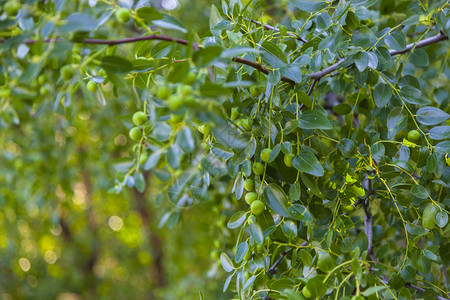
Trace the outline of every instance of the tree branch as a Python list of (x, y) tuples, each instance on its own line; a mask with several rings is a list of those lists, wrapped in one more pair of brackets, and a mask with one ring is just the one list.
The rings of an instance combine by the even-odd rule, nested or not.
[[(401, 51), (389, 50), (391, 56), (392, 56), (405, 53), (411, 51), (411, 50), (416, 44), (415, 48), (421, 48), (444, 40), (448, 40), (448, 36), (447, 36), (441, 32), (441, 33), (438, 34), (429, 38), (422, 40), (416, 43), (412, 43), (407, 45), (405, 49), (406, 50)], [(339, 68), (339, 66), (342, 62), (346, 60), (346, 58), (341, 58), (334, 64), (320, 71), (313, 73), (309, 74), (309, 77), (313, 79), (318, 79), (323, 77)]]
[[(152, 35), (127, 38), (113, 40), (91, 39), (85, 39), (80, 43), (90, 44), (115, 45), (127, 43), (131, 43), (148, 40), (159, 40), (173, 42), (184, 45), (188, 45), (189, 41), (182, 39), (173, 38), (168, 36), (152, 34)], [(444, 40), (448, 40), (448, 36), (447, 36), (441, 32), (439, 34), (415, 43), (408, 44), (405, 50), (401, 51), (390, 50), (391, 57), (392, 56), (411, 51), (416, 44), (415, 48), (421, 48)], [(334, 64), (317, 72), (307, 75), (312, 79), (319, 79), (333, 72), (339, 68), (341, 63), (347, 59), (345, 57), (340, 59)], [(258, 63), (243, 59), (239, 57), (234, 57), (232, 60), (236, 62), (250, 66), (267, 75), (271, 72), (271, 71)], [(293, 84), (296, 82), (284, 76), (280, 80)], [(255, 23), (274, 30), (278, 29), (268, 25), (263, 25), (257, 21), (249, 20)], [(46, 39), (42, 41), (47, 43), (53, 41), (59, 41), (62, 39)], [(29, 40), (24, 43), (27, 44), (34, 44), (39, 40)], [(198, 45), (197, 43), (193, 43), (193, 49), (198, 50)], [(6, 40), (0, 38), (0, 42), (5, 42)]]
[[(281, 31), (278, 28), (268, 25), (260, 23), (260, 22), (251, 19), (245, 18), (243, 18), (244, 20), (249, 21), (253, 23), (264, 27), (264, 29), (268, 30), (272, 30), (277, 32)], [(301, 37), (295, 34), (288, 32), (286, 34), (291, 37), (293, 37), (304, 43), (308, 42), (307, 41)]]
[[(287, 253), (293, 249), (289, 249), (284, 251), (283, 251), (281, 255), (280, 256), (269, 269), (269, 273), (274, 274), (276, 273), (276, 269), (275, 271), (276, 266), (280, 263)], [(300, 243), (300, 247), (308, 245), (306, 241), (301, 244)]]

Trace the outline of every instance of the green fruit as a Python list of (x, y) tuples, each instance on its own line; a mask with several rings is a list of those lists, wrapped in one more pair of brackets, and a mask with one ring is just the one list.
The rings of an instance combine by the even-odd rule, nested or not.
[(303, 291), (302, 289), (303, 295), (304, 296), (307, 298), (311, 298), (312, 297), (312, 293), (311, 292), (307, 287), (308, 286), (304, 286)]
[(322, 250), (318, 253), (318, 257), (317, 266), (322, 272), (327, 273), (333, 269), (336, 266), (335, 261), (331, 255), (327, 252), (323, 250)]
[(42, 85), (47, 81), (47, 76), (43, 74), (42, 74), (38, 76), (38, 82), (41, 86)]
[(137, 111), (139, 112), (134, 113), (132, 117), (132, 119), (133, 123), (137, 126), (142, 125), (147, 122), (147, 117), (145, 113), (141, 111)]
[(198, 128), (198, 131), (203, 134), (203, 135), (208, 136), (210, 132), (210, 127), (208, 125), (204, 124), (202, 126), (201, 124)]
[(251, 210), (254, 215), (259, 215), (263, 213), (265, 209), (265, 205), (262, 201), (258, 200), (256, 200), (251, 203)]
[(180, 96), (185, 97), (191, 94), (192, 92), (192, 87), (188, 85), (180, 85), (179, 87), (178, 85), (177, 91)]
[(97, 83), (96, 83), (93, 81), (89, 81), (87, 84), (87, 88), (90, 92), (94, 93), (96, 91), (97, 87)]
[(252, 256), (252, 251), (249, 249), (246, 253), (244, 257), (245, 260), (247, 261), (251, 260)]
[(3, 9), (6, 13), (10, 16), (16, 15), (19, 9), (20, 9), (20, 5), (17, 1), (13, 0), (9, 0), (11, 1), (8, 1), (4, 4)]
[(252, 119), (242, 119), (241, 124), (244, 129), (248, 131), (250, 131), (252, 129), (253, 121)]
[(197, 77), (196, 73), (192, 72), (189, 72), (185, 79), (184, 79), (183, 83), (188, 85), (192, 85), (195, 81)]
[(256, 174), (254, 175), (259, 175), (263, 174), (264, 170), (264, 165), (262, 163), (258, 162), (254, 163), (252, 168), (254, 173)]
[(148, 154), (146, 153), (141, 153), (140, 159), (139, 160), (139, 164), (141, 165), (145, 163), (148, 158)]
[(65, 80), (69, 80), (74, 77), (74, 72), (72, 66), (70, 65), (66, 65), (62, 67), (60, 71), (60, 74), (64, 81)]
[(425, 209), (422, 216), (422, 225), (424, 228), (431, 229), (435, 226), (436, 223), (435, 218), (437, 211), (438, 213), (438, 208), (432, 204), (429, 204)]
[(99, 70), (98, 75), (102, 77), (107, 77), (107, 73), (106, 70), (104, 70), (103, 68)]
[(48, 92), (48, 90), (46, 86), (41, 86), (39, 90), (39, 92), (41, 96), (45, 96)]
[(415, 130), (410, 130), (412, 131), (409, 131), (407, 135), (407, 139), (412, 142), (416, 143), (420, 141), (420, 135), (419, 131)]
[(176, 124), (180, 122), (184, 119), (184, 115), (180, 115), (172, 114), (170, 116), (170, 123), (172, 124)]
[(256, 201), (258, 197), (256, 193), (252, 192), (250, 192), (245, 195), (245, 201), (248, 202), (246, 203), (250, 205), (255, 201)]
[(264, 162), (268, 162), (269, 158), (270, 155), (272, 150), (269, 148), (265, 148), (261, 153), (261, 160)]
[(129, 135), (131, 139), (135, 141), (139, 141), (142, 138), (143, 134), (140, 128), (138, 127), (134, 127), (129, 131)]
[(121, 8), (117, 10), (115, 14), (117, 20), (121, 23), (125, 23), (129, 21), (131, 17), (131, 14), (129, 10), (125, 8)]
[(287, 154), (289, 155), (285, 155), (284, 158), (284, 162), (286, 166), (291, 167), (292, 167), (292, 160), (294, 156), (293, 154)]
[(171, 91), (169, 87), (167, 86), (160, 86), (157, 90), (157, 94), (156, 92), (157, 97), (164, 100), (168, 98), (171, 94)]
[(168, 107), (172, 110), (176, 110), (182, 107), (183, 103), (182, 99), (180, 97), (173, 95), (169, 97), (167, 101), (168, 105)]
[(244, 188), (249, 192), (250, 192), (254, 191), (255, 187), (255, 183), (254, 180), (250, 179), (246, 179), (244, 182)]
[(258, 88), (256, 87), (251, 87), (250, 90), (251, 95), (255, 97), (256, 97), (260, 95), (260, 92)]
[(352, 205), (345, 205), (347, 206), (342, 206), (343, 210), (348, 213), (350, 213), (354, 211), (355, 211), (355, 207)]
[(237, 107), (233, 107), (231, 110), (231, 114), (230, 117), (232, 120), (236, 120), (239, 117), (240, 113), (238, 111)]

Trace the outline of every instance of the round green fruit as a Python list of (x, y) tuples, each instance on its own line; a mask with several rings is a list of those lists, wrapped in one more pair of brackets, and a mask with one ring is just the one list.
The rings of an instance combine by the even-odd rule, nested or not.
[(336, 266), (335, 261), (331, 255), (327, 252), (323, 250), (321, 250), (318, 254), (318, 256), (317, 267), (323, 272), (327, 273), (333, 269)]
[(355, 207), (352, 205), (345, 205), (347, 206), (342, 206), (343, 210), (348, 213), (350, 213), (354, 211), (355, 211)]
[(183, 81), (184, 84), (191, 85), (194, 83), (197, 77), (196, 73), (192, 72), (189, 72), (185, 79)]
[(140, 165), (144, 164), (148, 158), (148, 154), (146, 153), (141, 153), (140, 157), (139, 162)]
[(107, 77), (107, 73), (106, 70), (105, 70), (102, 68), (101, 68), (98, 73), (99, 76), (103, 77)]
[(259, 175), (263, 174), (264, 170), (264, 166), (263, 164), (259, 162), (256, 162), (254, 163), (252, 168), (254, 173), (256, 174), (254, 175)]
[(156, 92), (157, 97), (164, 100), (168, 98), (171, 94), (171, 91), (169, 87), (167, 86), (160, 86), (157, 90), (157, 94)]
[(63, 80), (69, 80), (73, 78), (74, 74), (74, 73), (73, 69), (71, 65), (66, 65), (62, 67), (60, 71), (60, 74)]
[(302, 289), (303, 296), (307, 297), (305, 298), (310, 298), (312, 297), (312, 293), (311, 292), (307, 287), (308, 286), (304, 286), (303, 291)]
[(292, 154), (288, 154), (284, 156), (284, 162), (286, 166), (290, 167), (294, 166), (292, 164), (292, 162), (294, 155)]
[(422, 216), (422, 226), (427, 229), (432, 229), (435, 225), (436, 223), (435, 218), (437, 211), (438, 213), (438, 208), (432, 204), (429, 204), (425, 209)]
[(96, 83), (93, 81), (89, 81), (87, 84), (87, 88), (90, 92), (94, 93), (96, 91), (97, 87), (97, 83)]
[(241, 122), (242, 127), (246, 130), (249, 131), (252, 129), (253, 121), (252, 119), (243, 119)]
[(416, 143), (420, 141), (420, 135), (419, 131), (415, 130), (410, 130), (412, 131), (409, 131), (407, 135), (407, 139), (412, 142)]
[(133, 123), (137, 126), (142, 125), (147, 122), (147, 117), (145, 113), (141, 111), (137, 111), (139, 112), (134, 113), (132, 117), (132, 119)]
[(179, 87), (178, 85), (177, 91), (180, 96), (185, 97), (191, 94), (192, 92), (192, 87), (188, 85), (180, 85)]
[(182, 99), (180, 97), (173, 95), (169, 97), (167, 101), (168, 105), (168, 107), (172, 110), (176, 110), (182, 107), (183, 103)]
[(16, 15), (19, 9), (20, 9), (20, 5), (17, 1), (13, 0), (8, 0), (4, 5), (3, 10), (10, 16)]
[(251, 210), (254, 215), (259, 215), (263, 213), (265, 209), (265, 205), (262, 201), (258, 200), (256, 200), (251, 203)]
[(117, 20), (121, 23), (125, 23), (129, 21), (131, 17), (131, 14), (129, 10), (125, 8), (121, 8), (117, 10), (115, 14)]
[(129, 131), (129, 135), (131, 139), (135, 141), (139, 141), (142, 137), (143, 134), (140, 128), (138, 127), (134, 127)]
[(248, 202), (246, 203), (250, 205), (255, 201), (256, 201), (258, 197), (256, 193), (252, 192), (250, 192), (245, 195), (245, 201)]
[(198, 128), (198, 131), (203, 134), (203, 135), (208, 136), (210, 132), (210, 127), (208, 125), (204, 124), (202, 126), (201, 124)]
[(252, 250), (249, 249), (246, 253), (244, 257), (245, 260), (248, 261), (252, 259)]
[(238, 107), (234, 107), (231, 109), (231, 113), (230, 117), (232, 120), (236, 120), (239, 116), (240, 114), (237, 108)]
[(171, 124), (177, 124), (183, 120), (184, 119), (184, 115), (180, 115), (172, 114), (170, 116), (170, 120)]
[(261, 153), (261, 160), (264, 162), (268, 162), (269, 158), (270, 155), (272, 150), (269, 148), (265, 148)]
[(255, 188), (255, 184), (254, 180), (250, 179), (246, 179), (244, 182), (244, 188), (249, 192), (253, 192)]

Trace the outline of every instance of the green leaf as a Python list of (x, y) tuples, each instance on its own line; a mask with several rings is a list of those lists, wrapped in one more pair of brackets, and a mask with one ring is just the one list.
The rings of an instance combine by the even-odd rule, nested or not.
[(333, 110), (339, 115), (344, 115), (348, 114), (352, 111), (352, 107), (349, 105), (345, 103), (341, 103), (333, 107)]
[(342, 138), (341, 142), (338, 147), (342, 152), (344, 156), (344, 157), (349, 158), (356, 156), (357, 150), (356, 144), (351, 140), (346, 138)]
[(146, 21), (149, 20), (156, 20), (161, 19), (163, 18), (163, 14), (161, 13), (156, 9), (152, 7), (142, 7), (138, 9), (137, 8), (136, 12), (138, 16)]
[(296, 203), (289, 207), (289, 211), (292, 216), (294, 219), (306, 222), (313, 222), (314, 220), (314, 218), (305, 206), (301, 205)]
[(395, 31), (388, 35), (384, 38), (384, 42), (386, 46), (397, 51), (402, 51), (406, 49), (406, 39), (404, 33), (400, 31)]
[(295, 183), (290, 186), (289, 191), (289, 197), (291, 200), (292, 201), (297, 201), (300, 199), (301, 193), (301, 189), (300, 184), (297, 180)]
[(257, 276), (255, 275), (252, 276), (247, 280), (242, 289), (242, 291), (244, 291), (248, 289), (248, 288), (252, 286)]
[(326, 3), (320, 0), (289, 0), (289, 2), (293, 4), (296, 7), (301, 10), (303, 10), (311, 13), (316, 12), (326, 7)]
[(223, 48), (219, 46), (215, 45), (211, 46), (209, 46), (201, 49), (195, 52), (193, 58), (195, 64), (199, 67), (204, 67), (210, 65), (215, 59), (219, 58), (223, 50)]
[(375, 254), (378, 259), (380, 260), (384, 258), (388, 253), (390, 249), (390, 245), (387, 243), (385, 244), (379, 248), (377, 250)]
[(358, 30), (354, 31), (352, 34), (351, 40), (353, 44), (362, 48), (367, 48), (374, 44), (377, 39), (377, 38), (374, 33), (370, 29), (366, 27), (363, 27)]
[(411, 86), (406, 86), (401, 88), (400, 92), (399, 92), (402, 99), (412, 104), (422, 105), (426, 105), (430, 103), (430, 100), (427, 99), (423, 97), (421, 91)]
[(373, 294), (378, 293), (382, 291), (383, 291), (389, 287), (385, 286), (371, 286), (361, 293), (363, 296), (367, 297)]
[(357, 68), (360, 72), (363, 72), (367, 67), (369, 63), (369, 55), (365, 52), (359, 52), (355, 57), (355, 64)]
[(439, 226), (437, 227), (443, 228), (447, 225), (448, 221), (448, 214), (444, 211), (440, 211), (436, 213), (435, 218), (436, 224)]
[(410, 57), (410, 62), (417, 66), (424, 67), (429, 65), (429, 61), (427, 53), (424, 49), (415, 49), (412, 53)]
[(225, 281), (223, 288), (223, 293), (227, 290), (230, 283), (234, 275), (234, 273), (230, 275), (229, 275)]
[(437, 140), (450, 139), (450, 126), (449, 126), (443, 125), (445, 126), (437, 126), (432, 128), (429, 132), (429, 137), (434, 140)]
[(230, 272), (234, 270), (234, 267), (232, 262), (228, 255), (224, 252), (222, 252), (220, 256), (220, 259), (222, 266), (226, 272)]
[(187, 31), (179, 21), (175, 17), (164, 14), (163, 19), (155, 20), (152, 22), (153, 24), (162, 28), (179, 31), (183, 33), (187, 33)]
[(271, 152), (269, 157), (268, 162), (269, 163), (273, 162), (277, 157), (279, 153), (281, 148), (281, 144), (278, 144), (274, 146)]
[(264, 190), (263, 196), (265, 201), (270, 208), (275, 212), (284, 217), (290, 217), (287, 206), (288, 200), (283, 190), (277, 184), (271, 183)]
[(250, 232), (250, 236), (255, 240), (257, 244), (262, 245), (264, 240), (264, 238), (262, 230), (259, 224), (257, 223), (251, 223), (248, 227)]
[(429, 194), (426, 188), (420, 185), (414, 185), (411, 189), (411, 194), (416, 197), (421, 199), (425, 199), (428, 198)]
[(312, 102), (311, 98), (303, 91), (301, 90), (297, 92), (298, 101), (302, 104), (303, 104), (307, 107), (311, 107), (312, 106)]
[(378, 143), (371, 146), (370, 151), (373, 159), (378, 163), (379, 163), (384, 156), (385, 152), (385, 148), (383, 144), (382, 143)]
[(280, 49), (275, 43), (268, 41), (266, 41), (261, 44), (262, 49), (262, 53), (261, 54), (264, 60), (273, 67), (275, 68), (279, 68), (285, 66), (287, 62), (286, 56), (284, 54)]
[(388, 138), (392, 138), (400, 131), (406, 126), (407, 120), (407, 113), (400, 107), (395, 107), (389, 114), (387, 119), (388, 137)]
[(235, 262), (237, 263), (241, 262), (244, 258), (249, 248), (247, 243), (246, 242), (241, 242), (237, 248), (235, 258)]
[(415, 280), (416, 271), (415, 270), (412, 266), (405, 266), (401, 271), (401, 275), (403, 279), (407, 282), (414, 282)]
[(330, 122), (326, 116), (321, 112), (316, 110), (308, 110), (301, 114), (299, 118), (299, 128), (306, 129), (320, 129), (327, 130), (332, 129), (332, 126)]
[(310, 174), (314, 176), (323, 176), (324, 174), (324, 170), (314, 154), (308, 150), (304, 150), (299, 153), (299, 155), (294, 157), (292, 162), (294, 167), (295, 168), (300, 171), (306, 173)]
[(429, 107), (423, 107), (418, 110), (416, 116), (417, 121), (422, 124), (425, 125), (435, 125), (443, 122), (447, 120), (450, 116), (450, 115), (446, 113), (438, 108), (427, 106)]
[(309, 279), (306, 285), (308, 289), (311, 293), (311, 298), (319, 298), (326, 294), (327, 288), (326, 284), (322, 281), (325, 279), (323, 275), (318, 275), (314, 277), (310, 279)]
[(126, 73), (132, 70), (133, 68), (132, 64), (129, 61), (122, 57), (118, 56), (106, 56), (104, 57), (103, 57), (101, 62), (102, 68), (106, 70), (109, 73)]
[(377, 107), (381, 108), (386, 106), (391, 98), (392, 94), (392, 90), (390, 86), (391, 85), (380, 83), (374, 88), (373, 98), (375, 103)]
[(214, 30), (213, 27), (214, 27), (218, 24), (223, 21), (223, 19), (220, 13), (214, 4), (210, 6), (211, 7), (209, 15), (209, 25), (211, 32), (214, 36), (216, 36), (220, 35), (221, 30)]
[(65, 19), (66, 23), (61, 27), (61, 32), (65, 32), (64, 33), (80, 31), (87, 32), (93, 31), (97, 28), (98, 24), (97, 20), (95, 19), (90, 15), (79, 13), (74, 13)]
[(180, 146), (181, 149), (187, 153), (191, 153), (194, 151), (195, 147), (194, 139), (193, 138), (192, 133), (189, 127), (185, 126), (182, 130), (180, 130), (178, 134), (176, 139), (176, 143)]
[(243, 211), (238, 211), (232, 216), (228, 222), (227, 227), (230, 229), (234, 229), (241, 226), (244, 222), (246, 219), (246, 213)]
[(438, 143), (435, 147), (436, 152), (443, 153), (450, 153), (450, 141), (446, 141)]
[(306, 266), (310, 267), (312, 265), (312, 261), (313, 259), (310, 253), (308, 252), (304, 249), (303, 248), (300, 252), (300, 256), (301, 260)]

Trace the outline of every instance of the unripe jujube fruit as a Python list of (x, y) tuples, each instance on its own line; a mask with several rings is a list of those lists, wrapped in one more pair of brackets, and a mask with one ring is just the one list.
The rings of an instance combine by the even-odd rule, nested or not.
[(132, 120), (134, 124), (138, 126), (141, 125), (145, 124), (147, 121), (147, 117), (145, 113), (141, 111), (137, 111), (139, 112), (134, 113), (132, 117)]
[(264, 166), (263, 164), (259, 162), (256, 162), (254, 163), (252, 168), (254, 173), (256, 174), (254, 175), (259, 175), (263, 174), (264, 170)]
[(131, 14), (129, 10), (125, 8), (121, 8), (117, 10), (115, 14), (117, 20), (121, 23), (125, 23), (129, 21), (131, 17)]
[(255, 185), (254, 180), (253, 180), (249, 178), (244, 181), (244, 188), (249, 192), (253, 192), (255, 188)]
[(291, 167), (292, 167), (292, 162), (294, 155), (292, 154), (288, 154), (284, 156), (284, 162), (286, 166)]
[(256, 200), (251, 203), (251, 210), (254, 215), (259, 215), (263, 213), (265, 209), (265, 205), (262, 201), (258, 200)]
[(74, 72), (72, 66), (70, 65), (64, 65), (60, 70), (60, 74), (63, 80), (69, 80), (74, 76)]
[(270, 155), (272, 150), (269, 148), (265, 148), (261, 153), (261, 160), (265, 162), (268, 162), (269, 158)]
[(129, 135), (131, 139), (135, 141), (139, 141), (142, 137), (143, 134), (140, 128), (138, 127), (134, 127), (129, 131)]
[(250, 205), (256, 200), (257, 200), (258, 197), (256, 193), (252, 192), (250, 192), (245, 195), (245, 201), (248, 202), (246, 203)]

